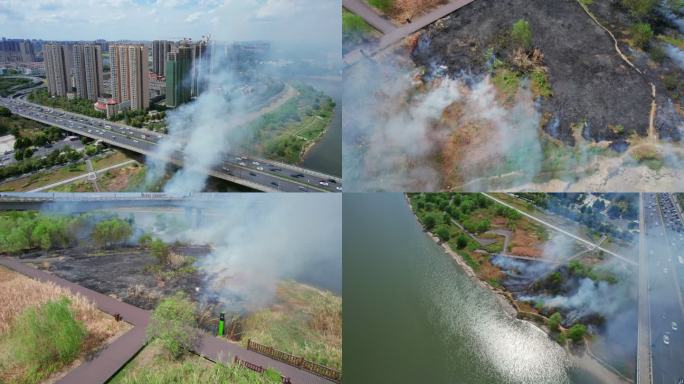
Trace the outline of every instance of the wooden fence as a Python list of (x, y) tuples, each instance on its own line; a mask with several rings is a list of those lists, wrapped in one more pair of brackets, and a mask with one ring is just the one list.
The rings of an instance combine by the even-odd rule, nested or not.
[[(245, 367), (249, 369), (259, 373), (263, 373), (266, 369), (263, 367), (256, 364), (251, 363), (245, 360), (242, 360), (236, 356), (234, 358), (234, 363)], [(290, 378), (281, 375), (281, 382), (284, 384), (292, 384)]]
[(247, 348), (248, 349), (288, 364), (302, 369), (338, 383), (341, 382), (341, 372), (337, 370), (306, 360), (302, 357), (293, 355), (276, 349), (271, 347), (260, 344), (249, 339), (248, 341)]

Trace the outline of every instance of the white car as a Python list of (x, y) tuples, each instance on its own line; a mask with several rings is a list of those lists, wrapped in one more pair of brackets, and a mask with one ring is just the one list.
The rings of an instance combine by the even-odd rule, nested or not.
[(329, 184), (329, 183), (324, 181), (320, 181), (319, 184), (324, 186), (328, 186)]
[(677, 322), (672, 321), (674, 322), (671, 323), (671, 327), (673, 331), (677, 331), (678, 330), (678, 326)]
[(252, 164), (254, 165), (258, 165), (256, 166), (260, 165), (260, 163), (256, 161), (253, 161)]
[(663, 343), (667, 345), (671, 344), (670, 343), (670, 339), (668, 334), (667, 333), (663, 335)]
[(264, 168), (260, 166), (256, 168), (257, 170), (262, 171), (264, 170)]
[(242, 162), (240, 162), (239, 165), (244, 166), (246, 166), (246, 163)]

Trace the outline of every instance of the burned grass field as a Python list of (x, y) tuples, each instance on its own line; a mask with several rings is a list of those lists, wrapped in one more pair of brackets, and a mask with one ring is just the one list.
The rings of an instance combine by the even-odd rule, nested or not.
[(637, 180), (646, 180), (653, 189), (674, 190), (684, 172), (680, 135), (684, 125), (683, 92), (682, 33), (677, 27), (684, 18), (679, 9), (669, 9), (667, 1), (655, 6), (645, 15), (639, 15), (619, 1), (590, 2), (578, 1), (477, 0), (438, 20), (398, 44), (354, 62), (346, 68), (345, 105), (350, 112), (345, 117), (345, 170), (356, 190), (428, 191), (543, 190), (585, 191), (638, 190)]

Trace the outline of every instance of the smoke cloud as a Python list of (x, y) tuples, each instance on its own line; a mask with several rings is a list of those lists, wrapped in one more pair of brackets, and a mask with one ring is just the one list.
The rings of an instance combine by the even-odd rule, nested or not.
[[(343, 123), (344, 133), (343, 147), (345, 178), (352, 190), (379, 190), (400, 191), (411, 190), (432, 191), (452, 188), (464, 178), (493, 176), (508, 172), (519, 172), (518, 182), (529, 180), (538, 172), (542, 153), (537, 133), (540, 122), (539, 108), (526, 86), (508, 103), (502, 103), (488, 75), (477, 77), (463, 73), (453, 76), (428, 79), (397, 57), (388, 57), (379, 62), (367, 60), (357, 63), (345, 72)], [(468, 190), (481, 190), (488, 187), (488, 180), (483, 178), (459, 187)]]
[[(213, 251), (207, 256), (198, 259), (197, 264), (205, 278), (203, 282), (203, 296), (206, 300), (215, 299), (234, 310), (260, 308), (271, 300), (278, 281), (284, 279), (293, 279), (341, 293), (341, 218), (342, 212), (341, 199), (338, 195), (316, 194), (311, 195), (295, 194), (278, 195), (270, 194), (232, 194), (225, 202), (212, 200), (209, 208), (204, 210), (196, 226), (191, 222), (197, 218), (178, 218), (184, 225), (171, 226), (161, 229), (155, 226), (156, 220), (136, 220), (136, 224), (147, 232), (151, 232), (168, 242), (179, 241), (197, 244), (209, 244)], [(162, 218), (165, 223), (169, 218)]]

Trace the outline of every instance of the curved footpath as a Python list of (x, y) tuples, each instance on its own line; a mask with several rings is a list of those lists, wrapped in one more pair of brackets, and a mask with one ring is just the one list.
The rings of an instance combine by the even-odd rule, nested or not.
[[(146, 329), (150, 316), (150, 312), (68, 281), (47, 272), (30, 267), (16, 260), (5, 257), (0, 257), (1, 265), (40, 281), (48, 281), (68, 289), (73, 293), (82, 295), (94, 303), (102, 311), (112, 315), (120, 315), (122, 319), (134, 326), (131, 330), (119, 337), (101, 351), (97, 353), (93, 359), (86, 361), (66, 374), (56, 384), (65, 384), (104, 383), (128, 363), (146, 343)], [(289, 378), (293, 384), (327, 384), (332, 382), (326, 379), (243, 348), (236, 344), (228, 343), (208, 334), (204, 333), (197, 347), (194, 352), (214, 362), (230, 362), (235, 357), (247, 362), (278, 371), (284, 376)]]

